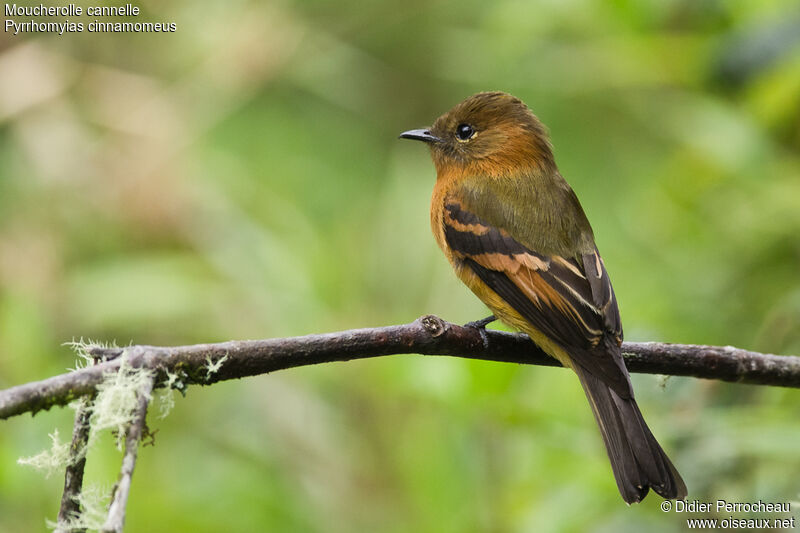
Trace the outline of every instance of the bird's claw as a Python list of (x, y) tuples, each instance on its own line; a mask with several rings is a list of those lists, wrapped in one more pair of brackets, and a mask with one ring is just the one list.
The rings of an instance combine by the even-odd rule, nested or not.
[(487, 325), (496, 320), (496, 316), (492, 315), (485, 318), (475, 321), (469, 322), (463, 325), (463, 327), (472, 328), (485, 329)]
[(480, 335), (483, 342), (484, 348), (489, 348), (489, 341), (488, 336), (486, 332), (486, 326), (490, 323), (496, 320), (496, 316), (492, 315), (490, 316), (479, 320), (466, 323), (463, 327), (468, 328), (473, 328), (477, 329)]

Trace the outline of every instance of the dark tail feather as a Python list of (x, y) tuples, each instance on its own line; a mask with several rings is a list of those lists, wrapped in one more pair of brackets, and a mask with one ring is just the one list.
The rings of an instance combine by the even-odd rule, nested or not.
[(666, 499), (685, 499), (687, 492), (684, 482), (648, 428), (636, 403), (633, 398), (622, 398), (601, 381), (576, 365), (576, 369), (599, 426), (607, 451), (618, 487), (623, 498), (628, 504), (642, 501), (650, 488)]

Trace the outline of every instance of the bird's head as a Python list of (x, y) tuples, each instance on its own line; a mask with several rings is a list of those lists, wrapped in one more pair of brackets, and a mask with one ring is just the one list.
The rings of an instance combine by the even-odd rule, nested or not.
[(507, 175), (530, 169), (546, 171), (556, 167), (545, 127), (523, 102), (514, 96), (501, 92), (482, 92), (469, 97), (438, 118), (430, 128), (406, 131), (399, 137), (423, 141), (429, 145), (439, 176), (448, 171), (479, 172), (485, 175)]

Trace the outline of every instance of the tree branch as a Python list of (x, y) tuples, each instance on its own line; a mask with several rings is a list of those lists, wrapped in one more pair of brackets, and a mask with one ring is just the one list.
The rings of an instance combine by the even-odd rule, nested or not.
[(54, 533), (83, 533), (86, 529), (69, 527), (70, 523), (80, 515), (81, 510), (79, 498), (81, 494), (86, 460), (86, 454), (90, 428), (90, 422), (92, 411), (93, 395), (89, 395), (87, 401), (76, 410), (73, 432), (69, 455), (69, 462), (66, 468), (63, 494), (58, 515), (58, 525)]
[[(156, 386), (163, 386), (169, 373), (179, 376), (180, 386), (211, 383), (313, 364), (409, 353), (452, 356), (493, 361), (550, 366), (561, 366), (558, 362), (545, 354), (526, 335), (487, 330), (484, 335), (478, 328), (457, 326), (429, 314), (409, 324), (294, 337), (251, 341), (237, 341), (174, 347), (134, 346), (126, 348), (131, 366), (157, 370)], [(622, 346), (628, 370), (634, 372), (696, 377), (742, 383), (800, 388), (800, 357), (764, 354), (728, 347), (655, 343), (626, 343)], [(120, 361), (112, 359), (84, 369), (0, 391), (0, 419), (65, 404), (78, 397), (92, 393), (105, 374), (119, 369)], [(119, 356), (123, 349), (98, 349), (91, 354), (108, 358)], [(225, 360), (215, 371), (213, 367), (225, 356)]]
[(126, 507), (128, 498), (139, 445), (146, 428), (146, 414), (154, 384), (154, 379), (151, 375), (138, 392), (138, 402), (134, 418), (127, 430), (125, 453), (123, 457), (119, 480), (115, 487), (110, 505), (107, 519), (102, 529), (102, 533), (122, 533), (124, 524)]

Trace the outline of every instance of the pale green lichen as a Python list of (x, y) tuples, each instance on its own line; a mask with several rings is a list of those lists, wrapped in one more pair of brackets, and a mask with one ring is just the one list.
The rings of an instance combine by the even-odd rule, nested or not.
[(226, 354), (215, 362), (211, 359), (210, 355), (206, 357), (206, 380), (209, 380), (212, 375), (219, 371), (223, 363), (228, 359), (228, 355)]
[(49, 434), (51, 441), (51, 449), (45, 450), (34, 456), (18, 459), (18, 464), (30, 466), (45, 473), (46, 478), (66, 467), (70, 462), (70, 442), (61, 442), (57, 428), (53, 433)]
[(58, 522), (47, 520), (46, 523), (49, 528), (54, 529), (58, 532), (65, 532), (84, 529), (92, 531), (100, 531), (102, 528), (106, 519), (110, 489), (100, 487), (96, 485), (92, 485), (84, 488), (77, 498), (81, 511), (80, 513)]
[(157, 402), (159, 406), (159, 412), (158, 419), (165, 419), (174, 407), (175, 403), (173, 389), (181, 390), (184, 386), (178, 374), (166, 371), (167, 380), (163, 385), (164, 388), (160, 390), (156, 393)]
[(78, 370), (92, 365), (95, 361), (95, 357), (90, 353), (96, 349), (107, 350), (120, 348), (113, 342), (106, 342), (94, 341), (90, 339), (84, 340), (82, 336), (79, 340), (73, 340), (62, 345), (71, 347), (78, 357), (76, 361), (75, 368), (70, 370)]
[(110, 429), (116, 431), (118, 449), (122, 450), (127, 426), (134, 420), (138, 403), (138, 396), (144, 392), (150, 397), (150, 384), (156, 374), (152, 371), (144, 368), (137, 368), (130, 366), (126, 349), (120, 357), (120, 367), (116, 372), (108, 373), (98, 386), (91, 417), (91, 429), (89, 439), (90, 446), (98, 433), (106, 429)]
[[(124, 349), (119, 357), (119, 370), (105, 374), (103, 381), (96, 388), (95, 398), (83, 397), (73, 401), (69, 405), (73, 410), (91, 409), (89, 432), (87, 446), (70, 454), (70, 442), (61, 442), (57, 429), (50, 436), (52, 447), (34, 456), (18, 459), (18, 463), (33, 467), (44, 472), (47, 477), (67, 467), (73, 462), (83, 458), (103, 431), (109, 429), (115, 432), (117, 447), (121, 451), (128, 426), (134, 421), (141, 393), (151, 395), (152, 383), (156, 373), (148, 369), (131, 367), (128, 350)], [(107, 514), (108, 492), (88, 485), (77, 498), (81, 508), (81, 513), (59, 523), (48, 522), (48, 526), (62, 532), (77, 529), (101, 530)], [(78, 355), (76, 370), (96, 363), (92, 351), (97, 348), (108, 349), (118, 348), (114, 345), (81, 340), (68, 343)], [(172, 389), (183, 390), (185, 386), (180, 379), (180, 375), (167, 372), (164, 394), (160, 394), (160, 417), (165, 417), (174, 405)], [(218, 371), (225, 357), (214, 363), (210, 361), (206, 371), (210, 373)]]

